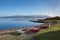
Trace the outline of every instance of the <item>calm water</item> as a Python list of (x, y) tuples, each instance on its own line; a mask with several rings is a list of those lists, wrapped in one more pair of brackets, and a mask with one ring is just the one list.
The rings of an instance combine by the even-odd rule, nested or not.
[(28, 18), (19, 18), (21, 19), (15, 18), (0, 18), (0, 30), (6, 30), (16, 28), (20, 28), (25, 27), (34, 26), (42, 24), (43, 23), (36, 23), (28, 21), (32, 19)]

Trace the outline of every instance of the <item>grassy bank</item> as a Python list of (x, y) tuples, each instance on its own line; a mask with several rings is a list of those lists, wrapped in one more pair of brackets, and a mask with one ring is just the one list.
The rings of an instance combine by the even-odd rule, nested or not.
[(50, 28), (43, 30), (37, 33), (34, 37), (35, 40), (60, 40), (60, 20), (56, 21), (59, 23), (55, 24), (52, 24)]

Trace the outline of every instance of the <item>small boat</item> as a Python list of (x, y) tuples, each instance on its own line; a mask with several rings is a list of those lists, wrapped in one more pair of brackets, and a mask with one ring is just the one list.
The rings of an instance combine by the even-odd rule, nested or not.
[(40, 30), (41, 29), (45, 29), (49, 27), (47, 26), (41, 26)]
[(38, 28), (31, 27), (27, 32), (34, 33), (38, 32), (39, 31), (41, 30)]

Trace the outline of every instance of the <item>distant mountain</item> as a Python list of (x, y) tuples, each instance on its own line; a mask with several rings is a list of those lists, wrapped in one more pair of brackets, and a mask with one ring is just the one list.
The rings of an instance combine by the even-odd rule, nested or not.
[(1, 18), (47, 18), (51, 16), (43, 15), (34, 15), (26, 16), (18, 15), (14, 15), (16, 16), (12, 16), (0, 17)]

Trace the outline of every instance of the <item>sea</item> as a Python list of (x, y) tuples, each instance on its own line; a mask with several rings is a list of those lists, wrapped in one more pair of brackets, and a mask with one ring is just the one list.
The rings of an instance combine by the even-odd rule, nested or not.
[[(31, 18), (0, 18), (0, 30), (8, 30), (17, 28), (21, 28), (28, 27), (35, 26), (43, 24), (44, 23), (39, 23), (29, 21), (33, 19)], [(36, 20), (35, 18), (34, 20)]]

